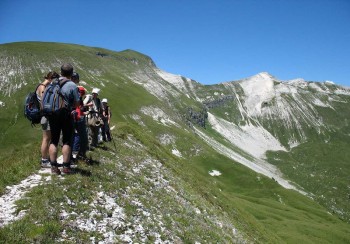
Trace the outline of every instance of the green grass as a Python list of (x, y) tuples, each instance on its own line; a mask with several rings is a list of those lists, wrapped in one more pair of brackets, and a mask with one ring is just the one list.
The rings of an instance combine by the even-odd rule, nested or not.
[[(4, 193), (5, 187), (8, 185), (12, 185), (19, 182), (24, 178), (28, 176), (32, 173), (39, 169), (39, 163), (40, 155), (39, 150), (36, 151), (32, 149), (38, 149), (40, 144), (37, 144), (37, 147), (32, 147), (20, 149), (18, 148), (6, 152), (6, 156), (2, 156), (0, 163), (0, 193)], [(5, 153), (1, 154), (4, 155)]]
[[(327, 211), (308, 198), (303, 196), (291, 190), (287, 191), (270, 179), (250, 171), (244, 167), (231, 161), (224, 157), (211, 153), (210, 149), (206, 148), (203, 150), (209, 153), (191, 159), (191, 163), (182, 163), (177, 162), (176, 166), (181, 167), (181, 176), (185, 181), (190, 183), (191, 187), (213, 205), (222, 207), (226, 213), (230, 213), (234, 209), (235, 213), (229, 216), (236, 219), (242, 226), (246, 227), (245, 231), (259, 230), (251, 235), (257, 237), (261, 235), (261, 241), (273, 242), (285, 240), (288, 244), (302, 239), (311, 242), (324, 238), (324, 240), (333, 241), (323, 236), (319, 238), (319, 233), (328, 233), (329, 225), (337, 226), (331, 231), (338, 230), (334, 233), (348, 233), (347, 228), (347, 224), (343, 223), (335, 217), (328, 214)], [(223, 173), (221, 177), (210, 177), (207, 172), (213, 169), (216, 169)], [(302, 225), (308, 235), (302, 238), (296, 234), (300, 231), (300, 225)], [(337, 238), (341, 242), (347, 239), (346, 235), (340, 234)], [(288, 224), (291, 218), (294, 218), (293, 224)], [(145, 139), (140, 139), (144, 143)], [(285, 225), (280, 225), (282, 221)], [(158, 152), (153, 149), (152, 152)], [(169, 167), (175, 167), (174, 164)], [(264, 217), (264, 221), (260, 220)], [(277, 208), (281, 210), (276, 211)]]
[[(14, 83), (25, 80), (27, 84), (15, 91), (16, 96), (5, 95), (8, 84), (0, 94), (0, 100), (5, 102), (6, 106), (0, 110), (0, 192), (4, 193), (6, 186), (17, 183), (39, 169), (41, 131), (40, 127), (32, 128), (23, 116), (22, 105), (25, 94), (31, 90), (44, 74), (37, 66), (38, 62), (57, 71), (61, 61), (66, 60), (73, 63), (83, 80), (87, 82), (86, 88), (99, 87), (101, 91), (100, 98), (107, 97), (113, 112), (112, 125), (118, 125), (113, 133), (117, 149), (110, 143), (106, 145), (106, 150), (98, 149), (90, 153), (96, 163), (90, 165), (80, 162), (81, 173), (60, 179), (54, 176), (49, 184), (36, 187), (17, 203), (18, 211), (27, 210), (26, 217), (0, 229), (0, 243), (55, 243), (65, 230), (67, 237), (91, 243), (90, 237), (95, 235), (96, 241), (103, 240), (102, 235), (96, 232), (90, 233), (71, 226), (72, 219), (61, 219), (60, 214), (63, 210), (85, 216), (92, 210), (88, 203), (95, 201), (97, 192), (104, 192), (115, 199), (116, 203), (123, 208), (131, 223), (140, 222), (148, 232), (147, 240), (152, 243), (155, 239), (151, 232), (161, 233), (161, 240), (181, 241), (188, 243), (200, 242), (207, 243), (219, 242), (224, 243), (238, 242), (242, 239), (256, 243), (349, 243), (349, 224), (339, 219), (337, 215), (329, 211), (329, 200), (335, 198), (338, 206), (346, 206), (346, 201), (338, 196), (347, 195), (346, 188), (348, 171), (347, 160), (348, 121), (343, 114), (341, 126), (335, 127), (336, 119), (328, 118), (333, 130), (340, 129), (339, 133), (326, 133), (320, 137), (334, 136), (330, 144), (317, 145), (318, 135), (310, 129), (308, 135), (313, 140), (308, 144), (303, 144), (288, 153), (269, 153), (269, 160), (280, 168), (283, 173), (303, 187), (318, 196), (315, 201), (294, 191), (284, 189), (273, 180), (254, 172), (214, 151), (187, 127), (181, 117), (188, 107), (201, 108), (201, 104), (182, 95), (179, 99), (169, 96), (169, 101), (162, 102), (131, 81), (126, 75), (135, 72), (147, 72), (152, 78), (151, 69), (154, 65), (149, 57), (130, 50), (119, 52), (76, 45), (49, 43), (17, 43), (0, 46), (0, 57), (17, 57), (27, 69), (22, 75), (9, 78)], [(165, 126), (140, 112), (142, 106), (154, 106), (160, 108), (181, 127)], [(223, 108), (217, 107), (212, 112), (224, 118), (226, 110), (231, 109), (227, 120), (238, 121), (238, 110), (234, 101), (230, 101)], [(216, 92), (231, 95), (222, 84), (213, 87), (196, 85), (197, 93), (204, 98)], [(157, 176), (157, 172), (163, 177), (157, 182), (168, 181), (174, 192), (165, 186), (158, 187), (150, 180)], [(174, 142), (163, 146), (157, 138), (164, 133), (175, 137)], [(209, 127), (204, 131), (209, 135), (226, 146), (231, 146)], [(144, 209), (152, 214), (150, 218), (142, 218), (139, 207), (133, 201), (140, 201)], [(282, 137), (280, 133), (292, 133), (277, 127), (280, 123), (276, 121), (271, 124), (278, 136)], [(100, 205), (98, 209), (100, 219), (108, 217), (111, 213)], [(146, 126), (141, 126), (129, 117), (137, 113)], [(223, 174), (217, 177), (210, 176), (208, 172), (215, 169)], [(182, 153), (181, 159), (172, 154), (173, 147)], [(146, 164), (147, 160), (160, 162), (157, 167)], [(124, 233), (128, 227), (116, 228), (115, 233)], [(142, 237), (136, 234), (133, 241), (141, 243)], [(240, 233), (241, 239), (233, 235), (233, 227)], [(163, 216), (161, 226), (155, 216)], [(108, 55), (103, 57), (96, 55), (97, 51)], [(323, 193), (325, 201), (318, 197)], [(241, 92), (240, 87), (236, 85), (237, 92)], [(315, 177), (308, 176), (315, 171)], [(47, 55), (49, 49), (53, 56)], [(323, 110), (324, 116), (329, 110)], [(196, 213), (195, 208), (201, 211)]]
[[(79, 174), (66, 177), (63, 181), (55, 177), (49, 185), (35, 187), (23, 200), (18, 203), (20, 209), (27, 209), (26, 217), (0, 230), (0, 240), (5, 240), (10, 243), (33, 242), (37, 241), (50, 243), (60, 236), (63, 230), (67, 230), (67, 235), (73, 238), (88, 241), (91, 234), (84, 231), (70, 231), (69, 219), (62, 222), (59, 218), (59, 212), (63, 209), (81, 214), (89, 213), (89, 206), (81, 202), (86, 201), (91, 202), (94, 198), (94, 192), (103, 191), (109, 194), (117, 194), (118, 204), (124, 208), (128, 216), (132, 216), (138, 208), (131, 203), (134, 198), (142, 202), (147, 211), (156, 211), (153, 207), (158, 206), (157, 211), (164, 216), (164, 224), (176, 234), (181, 240), (191, 242), (198, 240), (214, 241), (221, 240), (232, 241), (230, 234), (223, 236), (220, 230), (204, 217), (223, 218), (240, 230), (248, 239), (266, 243), (293, 243), (300, 241), (312, 243), (317, 241), (345, 243), (348, 237), (348, 225), (329, 214), (321, 207), (311, 200), (293, 191), (287, 191), (270, 179), (255, 173), (236, 163), (215, 153), (204, 145), (193, 135), (189, 134), (187, 139), (197, 143), (203, 150), (201, 155), (193, 156), (190, 161), (186, 159), (178, 159), (171, 155), (169, 149), (160, 145), (154, 137), (136, 126), (131, 126), (125, 123), (118, 123), (117, 132), (114, 136), (117, 144), (117, 158), (110, 157), (114, 150), (113, 144), (107, 144), (107, 151), (99, 149), (92, 153), (93, 158), (98, 160), (99, 164), (88, 165), (81, 163), (79, 167), (90, 174), (86, 175)], [(168, 171), (167, 178), (184, 199), (191, 204), (187, 206), (184, 202), (180, 205), (163, 189), (155, 189), (147, 180), (153, 172), (144, 170), (141, 175), (135, 177), (128, 173), (143, 160), (150, 157), (158, 159)], [(124, 145), (130, 135), (144, 147), (133, 149)], [(195, 215), (191, 209), (190, 205), (194, 205), (202, 210), (211, 211), (206, 215)], [(210, 177), (207, 172), (213, 169), (219, 170), (223, 174), (219, 177)], [(145, 222), (144, 226), (151, 229), (158, 229), (152, 222)], [(172, 238), (164, 232), (164, 239)], [(102, 208), (102, 216), (108, 215)], [(123, 195), (128, 192), (128, 199)], [(103, 238), (95, 233), (96, 238)], [(69, 205), (67, 199), (71, 201)], [(132, 187), (136, 185), (141, 187)]]
[(303, 187), (308, 192), (314, 194), (314, 199), (329, 209), (330, 212), (337, 215), (349, 223), (350, 210), (348, 202), (348, 195), (349, 195), (347, 178), (350, 173), (348, 163), (350, 155), (347, 149), (349, 144), (337, 141), (332, 141), (326, 144), (313, 142), (303, 144), (295, 148), (289, 153), (283, 152), (275, 153), (269, 152), (270, 161), (279, 167), (286, 176)]

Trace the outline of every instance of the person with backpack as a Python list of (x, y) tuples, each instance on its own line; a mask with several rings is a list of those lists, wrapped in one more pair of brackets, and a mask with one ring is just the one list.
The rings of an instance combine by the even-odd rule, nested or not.
[(103, 124), (101, 127), (102, 131), (102, 135), (103, 141), (111, 141), (110, 129), (109, 124), (110, 124), (111, 112), (109, 105), (108, 107), (108, 102), (107, 98), (103, 98), (102, 101), (102, 118), (104, 123)]
[(73, 132), (74, 130), (72, 112), (75, 108), (79, 106), (79, 99), (80, 99), (77, 86), (71, 79), (73, 72), (73, 65), (66, 63), (61, 66), (61, 77), (57, 80), (54, 81), (45, 89), (42, 102), (43, 113), (48, 116), (49, 122), (51, 129), (51, 141), (49, 149), (51, 168), (51, 172), (54, 174), (61, 174), (61, 171), (58, 167), (57, 159), (58, 149), (58, 145), (61, 133), (62, 133), (62, 143), (63, 165), (62, 174), (69, 174), (74, 172), (71, 167), (70, 157), (71, 155), (71, 147)]
[[(51, 165), (49, 159), (49, 147), (51, 139), (51, 135), (50, 126), (48, 119), (46, 116), (42, 116), (40, 122), (42, 129), (43, 135), (42, 133), (41, 154), (41, 167), (44, 168), (51, 168)], [(50, 71), (44, 78), (45, 80), (41, 83), (40, 83), (35, 92), (37, 97), (37, 100), (40, 102), (42, 99), (45, 88), (51, 83), (53, 79), (55, 79), (59, 78), (59, 74), (54, 71)]]
[(90, 147), (95, 148), (93, 147), (97, 147), (98, 143), (98, 136), (100, 128), (103, 123), (101, 116), (102, 112), (100, 99), (98, 98), (99, 90), (98, 88), (93, 88), (92, 93), (92, 94), (87, 95), (83, 102), (84, 106), (88, 106), (88, 116), (87, 114), (89, 129), (90, 129), (92, 141)]

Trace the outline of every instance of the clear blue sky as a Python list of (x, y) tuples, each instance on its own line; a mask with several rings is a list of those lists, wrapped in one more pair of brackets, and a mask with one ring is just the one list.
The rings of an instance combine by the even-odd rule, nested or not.
[(311, 81), (320, 81), (331, 80), (338, 84), (350, 86), (350, 0), (196, 0), (79, 0), (0, 0), (0, 43), (23, 41), (43, 41), (72, 43), (105, 48), (117, 51), (132, 49), (150, 56), (160, 68), (171, 73), (178, 74), (194, 79), (203, 84), (210, 84), (241, 79), (266, 71), (282, 80), (301, 78)]

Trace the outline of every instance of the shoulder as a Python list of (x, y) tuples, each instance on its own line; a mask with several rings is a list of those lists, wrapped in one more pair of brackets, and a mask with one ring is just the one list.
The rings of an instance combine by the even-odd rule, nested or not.
[(35, 90), (37, 94), (43, 93), (46, 87), (47, 86), (43, 83), (41, 83), (37, 85), (36, 90)]
[(83, 101), (84, 103), (85, 104), (91, 101), (92, 97), (93, 96), (89, 94), (87, 95), (86, 95)]
[(92, 95), (90, 94), (88, 94), (86, 95), (84, 100), (91, 100), (92, 99)]
[(39, 85), (38, 83), (36, 90), (40, 91), (45, 89), (46, 85), (44, 83), (40, 83)]
[(66, 82), (61, 88), (61, 92), (66, 96), (75, 96), (75, 97), (79, 96), (78, 94), (78, 90), (76, 85), (75, 83), (70, 81), (66, 81)]
[(68, 81), (67, 80), (62, 88), (64, 90), (76, 90), (77, 92), (77, 86), (73, 81), (69, 80)]
[(68, 80), (67, 82), (66, 80), (66, 85), (68, 85), (72, 87), (76, 87), (77, 88), (76, 82), (75, 84), (72, 80)]

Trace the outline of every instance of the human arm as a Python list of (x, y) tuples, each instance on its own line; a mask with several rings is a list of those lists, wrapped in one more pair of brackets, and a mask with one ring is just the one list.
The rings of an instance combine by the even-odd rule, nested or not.
[(91, 95), (86, 95), (85, 99), (83, 101), (83, 106), (88, 107), (89, 107), (93, 106), (92, 97)]

